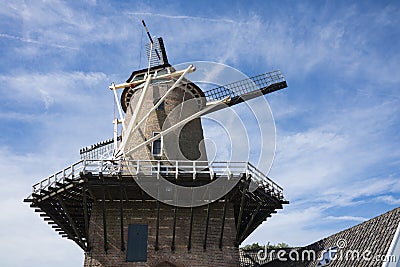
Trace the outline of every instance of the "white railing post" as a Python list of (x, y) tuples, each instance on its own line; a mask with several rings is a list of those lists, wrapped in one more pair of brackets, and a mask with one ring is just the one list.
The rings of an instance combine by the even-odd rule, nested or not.
[[(84, 175), (86, 172), (86, 159), (84, 159), (82, 163), (83, 163), (82, 171)], [(74, 165), (72, 165), (72, 173), (74, 173), (74, 167), (73, 169)], [(74, 177), (74, 175), (71, 176)]]
[(179, 176), (179, 172), (178, 168), (179, 170), (178, 166), (179, 162), (177, 159), (175, 167), (175, 176), (176, 180), (177, 180)]
[(213, 180), (214, 176), (214, 171), (212, 165), (213, 164), (209, 164), (208, 169), (209, 167), (210, 179)]
[(70, 169), (71, 167), (71, 177), (73, 180), (74, 176), (74, 165), (71, 165)]
[(196, 167), (195, 163), (197, 162), (193, 161), (192, 160), (193, 168), (193, 180), (197, 179), (196, 178)]
[(119, 159), (118, 162), (118, 173), (122, 174), (123, 172), (123, 163), (122, 159)]

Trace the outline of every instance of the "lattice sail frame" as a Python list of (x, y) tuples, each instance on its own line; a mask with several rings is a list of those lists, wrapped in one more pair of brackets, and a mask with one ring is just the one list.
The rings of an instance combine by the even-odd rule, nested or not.
[[(208, 90), (204, 93), (206, 98), (208, 102), (230, 98), (232, 103), (230, 104), (233, 105), (239, 103), (237, 100), (242, 99), (249, 99), (245, 96), (249, 96), (254, 93), (259, 92), (265, 94), (287, 87), (286, 82), (280, 70), (275, 70), (246, 79), (238, 81)], [(253, 96), (256, 97), (260, 95), (260, 94)]]
[[(151, 43), (146, 43), (146, 51), (147, 59), (149, 63), (150, 68), (151, 67), (168, 64), (168, 61), (163, 40), (161, 37), (155, 39), (154, 44), (152, 47)], [(160, 58), (157, 57), (160, 56)]]

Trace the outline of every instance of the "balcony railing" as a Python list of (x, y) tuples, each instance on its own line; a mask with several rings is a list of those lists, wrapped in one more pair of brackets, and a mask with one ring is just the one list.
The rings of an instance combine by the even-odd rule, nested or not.
[(208, 162), (206, 161), (178, 161), (156, 160), (96, 160), (84, 159), (52, 175), (38, 183), (32, 186), (32, 194), (40, 194), (42, 190), (46, 190), (50, 187), (57, 187), (63, 184), (67, 184), (74, 180), (78, 180), (81, 173), (85, 174), (90, 172), (94, 175), (102, 174), (104, 177), (116, 175), (136, 175), (140, 174), (149, 175), (154, 175), (159, 174), (169, 176), (175, 176), (176, 180), (181, 175), (193, 175), (194, 180), (198, 174), (205, 174), (210, 175), (211, 179), (215, 177), (230, 175), (239, 175), (246, 174), (259, 188), (263, 188), (266, 192), (282, 200), (284, 199), (283, 194), (283, 189), (260, 171), (249, 162), (223, 161)]

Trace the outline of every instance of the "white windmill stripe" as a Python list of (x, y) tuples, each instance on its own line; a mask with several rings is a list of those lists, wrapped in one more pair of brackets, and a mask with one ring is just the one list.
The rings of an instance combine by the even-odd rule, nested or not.
[(194, 65), (190, 65), (182, 74), (178, 79), (157, 102), (141, 120), (140, 120), (132, 131), (133, 132), (137, 130), (146, 119), (150, 116), (152, 112), (158, 108), (169, 94), (178, 86), (186, 74), (190, 72), (192, 72), (196, 69), (192, 66)]
[[(129, 82), (127, 83), (123, 83), (113, 86), (109, 86), (109, 89), (112, 90), (120, 89), (128, 87), (133, 87), (137, 85), (141, 84), (145, 82), (145, 80), (138, 80), (136, 81)], [(156, 77), (153, 77), (153, 80), (164, 79), (170, 79), (174, 77), (180, 76), (185, 71), (183, 70), (179, 71), (176, 71), (174, 72), (161, 75), (157, 75)], [(190, 71), (191, 72), (195, 71), (195, 68), (194, 65)]]
[[(136, 121), (144, 103), (144, 98), (146, 94), (150, 84), (151, 79), (152, 81), (152, 76), (150, 75), (148, 75), (146, 79), (146, 82), (142, 90), (142, 94), (141, 94), (134, 112), (129, 122), (129, 124), (125, 132), (127, 134), (131, 133), (133, 128), (136, 123)], [(128, 139), (128, 138), (123, 137), (123, 139), (120, 145), (119, 149), (122, 150), (125, 146)]]
[[(115, 89), (115, 85), (113, 82), (112, 85), (111, 85), (113, 89), (112, 89), (113, 91), (116, 104), (116, 105), (118, 108), (119, 115), (120, 117), (120, 121), (123, 122), (124, 120), (124, 119), (121, 106), (120, 102)], [(125, 128), (125, 126), (122, 122), (122, 126), (124, 130)]]
[(174, 125), (161, 132), (153, 137), (149, 139), (137, 146), (132, 149), (127, 150), (129, 151), (124, 152), (124, 154), (132, 153), (139, 149), (140, 148), (154, 141), (178, 128), (199, 117), (205, 113), (206, 113), (212, 109), (225, 102), (228, 99), (223, 99), (211, 103), (210, 102), (208, 106), (201, 110), (186, 118)]

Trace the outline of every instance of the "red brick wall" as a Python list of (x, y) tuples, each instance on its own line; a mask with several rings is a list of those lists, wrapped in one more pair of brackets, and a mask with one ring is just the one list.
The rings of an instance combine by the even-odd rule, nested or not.
[[(108, 249), (107, 255), (104, 250), (103, 235), (103, 218), (102, 203), (98, 201), (94, 204), (91, 217), (89, 233), (92, 251), (85, 256), (84, 267), (95, 266), (190, 266), (239, 266), (239, 252), (234, 243), (236, 233), (233, 206), (228, 203), (226, 215), (222, 251), (219, 247), (219, 242), (224, 204), (221, 202), (210, 204), (210, 212), (206, 251), (203, 247), (207, 213), (207, 206), (198, 207), (194, 208), (191, 251), (187, 250), (190, 222), (190, 208), (178, 208), (177, 213), (175, 243), (175, 251), (171, 250), (173, 230), (174, 207), (160, 203), (159, 250), (155, 250), (156, 236), (157, 207), (155, 201), (132, 201), (124, 203), (124, 235), (125, 247), (127, 243), (128, 224), (148, 224), (148, 255), (147, 262), (143, 263), (125, 262), (126, 256), (125, 251), (121, 251), (119, 202), (106, 202), (106, 209)], [(173, 265), (157, 265), (166, 262)]]

